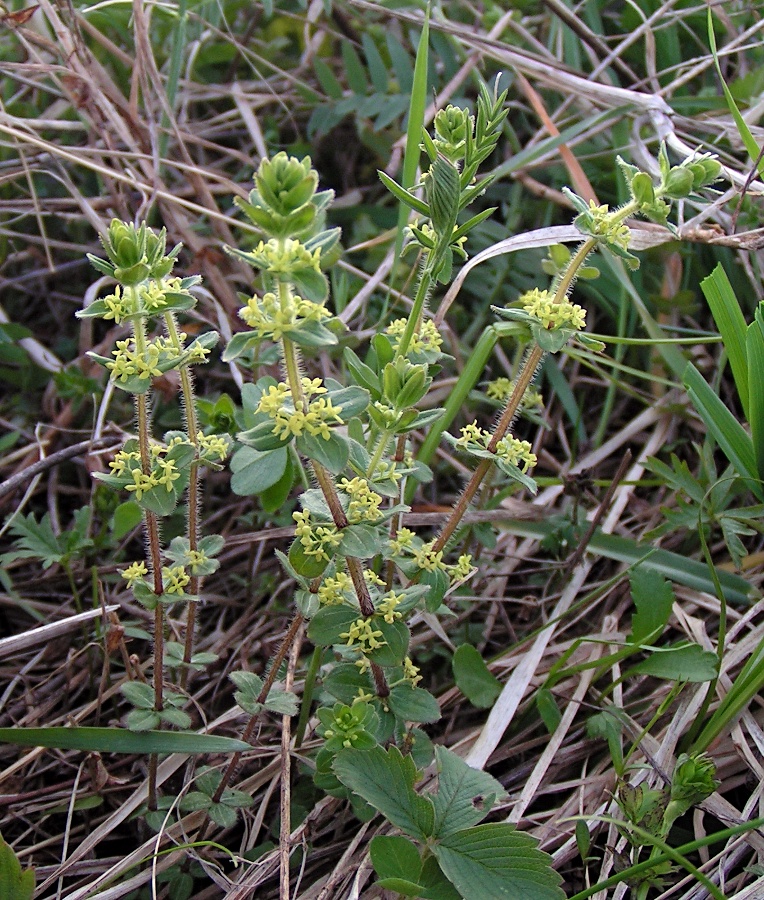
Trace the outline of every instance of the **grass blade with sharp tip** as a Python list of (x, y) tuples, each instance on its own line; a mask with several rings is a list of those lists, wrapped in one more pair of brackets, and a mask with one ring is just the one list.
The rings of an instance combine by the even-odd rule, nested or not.
[(54, 727), (22, 728), (0, 728), (0, 743), (8, 743), (25, 747), (39, 747), (128, 754), (173, 753), (200, 754), (207, 753), (232, 753), (250, 749), (250, 745), (242, 741), (222, 736), (167, 731), (163, 732), (153, 731), (138, 732), (120, 728), (92, 727)]
[(764, 479), (764, 392), (759, 388), (761, 376), (764, 371), (764, 317), (761, 306), (756, 311), (755, 321), (748, 327), (746, 337), (746, 344), (749, 384), (756, 386), (749, 393), (748, 419), (751, 430), (751, 438), (754, 451), (757, 470), (760, 479)]
[(707, 13), (709, 43), (725, 98), (741, 139), (750, 158), (756, 167), (758, 174), (764, 177), (764, 161), (761, 157), (761, 150), (739, 110), (733, 96), (724, 79), (719, 62), (714, 29), (711, 7), (709, 6)]
[[(414, 184), (419, 163), (421, 137), (427, 98), (430, 5), (428, 3), (416, 56), (413, 83), (407, 125), (406, 143), (402, 171), (401, 183), (404, 188), (411, 189)], [(398, 217), (394, 256), (395, 261), (400, 259), (405, 229), (409, 216), (409, 208), (401, 203)]]
[(746, 347), (746, 322), (728, 276), (722, 266), (718, 264), (711, 274), (701, 281), (701, 288), (705, 296), (717, 327), (720, 333), (729, 361), (732, 373), (746, 418), (748, 418), (749, 390), (748, 361)]
[(686, 390), (698, 413), (722, 451), (742, 477), (749, 479), (749, 487), (760, 500), (764, 499), (761, 486), (758, 481), (756, 458), (751, 438), (718, 396), (714, 392), (693, 364), (688, 362), (683, 379)]

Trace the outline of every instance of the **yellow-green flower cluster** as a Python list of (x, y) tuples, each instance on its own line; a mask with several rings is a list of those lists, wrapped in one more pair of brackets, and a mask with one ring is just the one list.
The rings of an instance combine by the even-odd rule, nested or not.
[(320, 259), (321, 251), (320, 246), (311, 252), (301, 241), (290, 238), (280, 240), (272, 238), (266, 242), (261, 241), (250, 255), (251, 261), (259, 268), (278, 278), (284, 279), (298, 271), (310, 269), (320, 272)]
[(401, 480), (402, 475), (394, 461), (386, 461), (382, 460), (376, 464), (373, 474), (374, 480), (379, 482), (390, 481), (396, 484)]
[(174, 566), (172, 567), (163, 567), (162, 572), (164, 593), (169, 594), (174, 594), (180, 597), (185, 594), (185, 588), (190, 581), (190, 577), (186, 572), (184, 566)]
[(365, 569), (363, 574), (365, 582), (369, 585), (380, 586), (384, 586), (385, 582), (380, 576), (371, 569)]
[(201, 550), (188, 550), (188, 567), (192, 575), (196, 575), (199, 574), (199, 569), (209, 562), (209, 558), (205, 552)]
[[(530, 443), (515, 438), (511, 435), (507, 435), (497, 443), (495, 452), (496, 456), (525, 472), (537, 464), (537, 456), (532, 452)], [(487, 449), (492, 436), (487, 430), (481, 428), (474, 422), (461, 428), (461, 437), (457, 439), (456, 446), (468, 450), (473, 447), (483, 450)]]
[(300, 542), (306, 555), (315, 557), (319, 561), (329, 561), (332, 553), (341, 541), (342, 537), (333, 524), (327, 523), (312, 523), (309, 510), (295, 511), (292, 516), (296, 523), (296, 536)]
[(127, 382), (130, 378), (135, 377), (145, 380), (161, 376), (162, 372), (157, 366), (161, 353), (161, 349), (156, 342), (148, 342), (144, 352), (137, 351), (134, 340), (128, 339), (116, 342), (116, 348), (112, 353), (116, 358), (105, 365), (111, 372), (111, 377), (116, 381)]
[(383, 595), (377, 606), (377, 610), (388, 624), (392, 624), (396, 620), (402, 618), (402, 613), (397, 611), (397, 607), (402, 603), (405, 598), (404, 594), (397, 594), (392, 590)]
[[(424, 319), (418, 334), (414, 334), (409, 345), (409, 353), (428, 352), (439, 352), (443, 342), (442, 338), (433, 321)], [(403, 317), (390, 323), (386, 330), (387, 334), (392, 338), (395, 347), (403, 335), (407, 325), (407, 320)]]
[(321, 605), (338, 605), (347, 601), (353, 588), (352, 581), (347, 573), (341, 571), (332, 576), (328, 576), (323, 579), (318, 591), (318, 597)]
[(412, 547), (415, 536), (415, 532), (402, 526), (397, 532), (394, 538), (390, 538), (389, 545), (392, 553), (396, 555), (401, 555)]
[(432, 571), (441, 570), (446, 573), (451, 581), (457, 581), (462, 580), (470, 575), (472, 571), (471, 557), (468, 553), (460, 555), (456, 564), (447, 564), (443, 559), (443, 551), (434, 551), (435, 540), (423, 544), (419, 547), (413, 546), (408, 548), (418, 568), (425, 571)]
[(624, 224), (621, 215), (616, 211), (611, 211), (607, 204), (599, 205), (593, 200), (589, 200), (589, 207), (587, 212), (582, 215), (585, 217), (586, 233), (602, 239), (607, 243), (618, 247), (624, 250), (628, 249), (631, 234), (628, 226)]
[(199, 455), (209, 459), (217, 457), (221, 460), (225, 460), (228, 453), (229, 444), (229, 440), (226, 436), (216, 435), (206, 435), (200, 431), (197, 434), (197, 440)]
[(191, 296), (189, 292), (183, 289), (181, 279), (176, 277), (168, 277), (160, 280), (150, 279), (132, 290), (124, 291), (120, 284), (115, 287), (114, 292), (103, 298), (107, 311), (101, 315), (106, 320), (114, 320), (117, 325), (128, 317), (145, 313), (158, 313), (167, 305), (167, 293), (185, 294)]
[(303, 377), (301, 380), (303, 396), (296, 409), (293, 401), (291, 389), (283, 382), (269, 388), (262, 396), (257, 407), (257, 412), (265, 413), (274, 420), (273, 433), (286, 440), (293, 436), (298, 437), (305, 433), (328, 440), (331, 434), (328, 426), (343, 423), (340, 414), (342, 406), (334, 406), (329, 398), (321, 395), (328, 393), (319, 378), (313, 379)]
[(422, 680), (422, 676), (420, 674), (419, 676), (420, 668), (414, 665), (411, 659), (407, 656), (404, 660), (403, 665), (404, 673), (404, 677), (412, 686), (417, 687), (418, 682)]
[(358, 703), (369, 703), (374, 699), (374, 695), (372, 693), (364, 691), (364, 688), (359, 688), (356, 696), (353, 698), (352, 705), (356, 705)]
[(285, 332), (298, 326), (303, 321), (319, 322), (331, 315), (323, 303), (316, 303), (291, 294), (291, 291), (283, 291), (281, 298), (272, 292), (268, 292), (261, 298), (255, 296), (249, 299), (246, 305), (240, 310), (239, 315), (249, 327), (253, 329), (260, 338), (278, 341), (283, 337)]
[(340, 634), (340, 638), (345, 639), (347, 647), (348, 646), (364, 655), (386, 644), (381, 631), (374, 628), (371, 620), (360, 616), (353, 624), (349, 626), (349, 630)]
[(551, 291), (534, 289), (519, 297), (525, 312), (537, 319), (545, 330), (568, 329), (578, 331), (585, 329), (585, 312), (583, 308), (573, 303), (566, 297), (559, 302), (555, 302), (555, 298)]
[[(507, 401), (512, 394), (515, 386), (515, 382), (507, 377), (500, 377), (489, 382), (486, 387), (486, 397), (497, 400), (501, 402)], [(525, 392), (521, 401), (521, 408), (526, 409), (539, 409), (543, 408), (544, 403), (542, 394), (531, 385)]]
[(134, 584), (149, 573), (144, 561), (138, 561), (132, 563), (125, 569), (120, 572), (122, 578), (126, 580), (128, 587), (132, 588)]
[(127, 491), (134, 493), (136, 500), (140, 501), (145, 493), (156, 487), (164, 486), (168, 492), (172, 492), (174, 483), (180, 478), (181, 474), (173, 460), (165, 458), (167, 452), (176, 442), (172, 442), (166, 449), (158, 444), (151, 444), (152, 467), (150, 473), (144, 473), (139, 452), (122, 450), (116, 453), (113, 461), (109, 463), (113, 475), (117, 477), (129, 476), (133, 481), (123, 485)]
[(383, 497), (370, 489), (367, 481), (359, 477), (355, 477), (351, 480), (344, 478), (340, 481), (339, 486), (350, 499), (346, 513), (349, 524), (354, 524), (365, 522), (376, 522), (381, 518), (380, 505)]

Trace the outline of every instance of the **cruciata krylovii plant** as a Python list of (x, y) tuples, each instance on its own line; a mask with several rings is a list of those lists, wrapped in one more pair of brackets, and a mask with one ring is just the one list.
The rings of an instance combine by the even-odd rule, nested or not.
[[(450, 281), (454, 259), (465, 260), (468, 233), (494, 211), (465, 212), (491, 180), (477, 177), (480, 165), (494, 150), (506, 115), (504, 97), (482, 88), (474, 115), (452, 105), (436, 114), (433, 134), (422, 133), (425, 166), (419, 191), (406, 189), (381, 173), (384, 185), (416, 215), (407, 229), (407, 244), (419, 257), (418, 278), (410, 310), (380, 327), (362, 354), (348, 347), (344, 326), (331, 312), (326, 271), (339, 255), (339, 230), (325, 224), (333, 193), (321, 190), (310, 160), (281, 153), (260, 163), (249, 199), (236, 198), (240, 209), (262, 237), (252, 246), (226, 248), (258, 273), (254, 292), (241, 295), (241, 329), (228, 344), (222, 358), (255, 373), (242, 389), (235, 446), (230, 465), (235, 493), (256, 496), (266, 512), (281, 509), (299, 483), (293, 542), (280, 561), (294, 584), (295, 616), (265, 680), (250, 672), (233, 673), (236, 703), (251, 716), (243, 737), (249, 741), (263, 708), (290, 715), (298, 711), (295, 695), (272, 688), (290, 644), (304, 626), (316, 649), (306, 677), (297, 741), (302, 739), (317, 684), (322, 688), (315, 729), (323, 743), (313, 758), (316, 786), (329, 793), (350, 798), (361, 817), (379, 810), (407, 836), (374, 838), (371, 855), (383, 886), (409, 896), (483, 898), (491, 884), (508, 885), (538, 899), (562, 897), (558, 878), (532, 840), (503, 824), (479, 824), (503, 789), (488, 775), (470, 770), (454, 753), (433, 746), (421, 726), (439, 719), (438, 700), (420, 685), (423, 676), (410, 650), (410, 621), (417, 613), (446, 613), (445, 600), (476, 572), (469, 554), (453, 551), (464, 514), (491, 472), (491, 484), (535, 491), (533, 448), (510, 430), (519, 412), (540, 402), (532, 383), (543, 357), (575, 340), (592, 350), (603, 346), (585, 334), (586, 311), (570, 299), (576, 278), (598, 274), (586, 261), (594, 249), (606, 249), (634, 267), (627, 220), (636, 214), (666, 225), (671, 202), (715, 181), (720, 165), (705, 155), (671, 166), (664, 150), (659, 154), (659, 180), (621, 161), (631, 198), (618, 210), (586, 201), (569, 192), (583, 240), (573, 253), (555, 246), (545, 267), (552, 279), (496, 312), (515, 323), (515, 336), (527, 347), (512, 383), (491, 388), (504, 406), (490, 431), (473, 422), (447, 438), (458, 452), (474, 459), (474, 471), (438, 535), (428, 538), (405, 526), (411, 482), (426, 482), (432, 474), (417, 458), (417, 437), (442, 415), (422, 404), (443, 357), (442, 338), (426, 309), (433, 289)], [(183, 600), (189, 607), (181, 671), (193, 667), (193, 609), (201, 590), (200, 577), (213, 572), (220, 538), (200, 535), (197, 480), (202, 466), (218, 466), (228, 453), (228, 439), (198, 428), (190, 367), (204, 361), (218, 337), (210, 332), (189, 343), (176, 324), (176, 313), (192, 308), (195, 278), (177, 279), (171, 275), (178, 248), (166, 254), (164, 235), (114, 221), (103, 243), (108, 259), (91, 261), (118, 286), (82, 313), (129, 325), (129, 334), (103, 362), (117, 387), (136, 396), (138, 435), (119, 452), (101, 480), (129, 492), (144, 511), (148, 554), (121, 572), (137, 599), (155, 613), (154, 688), (132, 681), (124, 690), (136, 708), (127, 719), (128, 728), (189, 727), (183, 692), (165, 687), (162, 642), (165, 610)], [(148, 400), (153, 379), (171, 370), (179, 371), (187, 429), (151, 438)], [(210, 781), (202, 807), (221, 816), (221, 806), (246, 802), (227, 789), (240, 761), (236, 755), (221, 777)], [(186, 493), (187, 535), (162, 548), (158, 524)], [(438, 791), (421, 793), (413, 787), (436, 754)], [(279, 362), (262, 375), (263, 346), (276, 348)], [(322, 375), (315, 357), (330, 354), (336, 378)], [(490, 871), (478, 859), (488, 851)]]

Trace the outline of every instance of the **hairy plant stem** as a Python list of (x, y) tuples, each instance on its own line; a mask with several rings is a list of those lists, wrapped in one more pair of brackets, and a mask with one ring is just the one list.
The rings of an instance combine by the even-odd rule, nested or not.
[(566, 297), (575, 280), (579, 268), (582, 266), (586, 259), (596, 246), (599, 241), (595, 238), (589, 238), (581, 244), (575, 254), (570, 260), (567, 266), (555, 288), (554, 303), (560, 303)]
[(411, 312), (403, 334), (401, 337), (395, 354), (396, 358), (405, 357), (414, 334), (419, 332), (425, 303), (432, 286), (432, 274), (434, 262), (433, 253), (429, 253), (419, 281)]
[[(187, 503), (187, 535), (189, 542), (189, 548), (192, 553), (197, 551), (200, 531), (199, 516), (199, 472), (198, 453), (199, 449), (198, 430), (192, 375), (187, 364), (178, 368), (188, 437), (195, 449), (195, 459), (191, 462), (190, 470)], [(193, 649), (197, 600), (190, 600), (187, 605), (186, 627), (183, 662), (180, 675), (180, 687), (185, 690), (188, 680)], [(176, 352), (181, 353), (183, 349), (177, 326), (172, 313), (166, 313), (165, 322), (168, 335)], [(188, 592), (193, 598), (199, 594), (200, 578), (191, 571)]]
[[(487, 448), (491, 453), (496, 453), (497, 447), (508, 431), (518, 411), (521, 402), (544, 356), (544, 352), (538, 345), (534, 345), (528, 354), (515, 383), (513, 391), (488, 443)], [(433, 546), (434, 553), (444, 550), (493, 463), (488, 459), (482, 459), (475, 470)], [(578, 270), (597, 244), (596, 238), (590, 238), (583, 242), (568, 264), (555, 289), (554, 301), (559, 304), (565, 299), (575, 279)]]
[[(494, 453), (499, 442), (506, 434), (518, 410), (523, 397), (534, 376), (537, 369), (544, 356), (544, 351), (535, 344), (526, 358), (506, 407), (497, 424), (487, 449)], [(492, 460), (482, 459), (473, 473), (433, 546), (433, 553), (441, 552), (446, 546), (478, 490), (483, 480), (493, 464)]]
[[(310, 460), (316, 480), (323, 494), (336, 528), (340, 530), (350, 525), (341, 503), (333, 477), (320, 463)], [(282, 352), (288, 383), (295, 407), (299, 404), (305, 409), (306, 403), (299, 372), (299, 363), (296, 345), (290, 339), (282, 338)], [(347, 556), (344, 561), (353, 584), (361, 613), (366, 618), (373, 616), (375, 611), (364, 575), (363, 561), (355, 557)], [(390, 694), (383, 671), (377, 664), (372, 662), (371, 667), (377, 693), (382, 698)]]
[[(279, 670), (304, 622), (303, 615), (297, 614), (293, 619), (271, 664), (256, 702), (260, 704), (264, 704), (277, 677)], [(218, 803), (225, 789), (232, 779), (240, 763), (243, 751), (237, 751), (232, 757), (223, 773), (221, 780), (212, 799), (212, 803)], [(246, 742), (250, 740), (260, 716), (260, 712), (251, 716), (241, 736), (241, 740)], [(202, 836), (197, 840), (202, 840), (206, 831), (205, 827)]]
[[(157, 599), (154, 614), (154, 653), (153, 668), (154, 708), (157, 713), (163, 711), (164, 612), (161, 598), (163, 593), (160, 538), (157, 516), (149, 510), (144, 510), (144, 522), (154, 593)], [(143, 475), (151, 474), (151, 456), (149, 430), (149, 412), (147, 396), (143, 393), (136, 395), (136, 410), (139, 450)], [(156, 754), (152, 754), (149, 759), (148, 809), (156, 809), (157, 802), (156, 791), (156, 782), (158, 758)], [(133, 323), (136, 350), (145, 354), (146, 342), (143, 322), (139, 319)]]
[[(405, 457), (406, 435), (401, 433), (397, 438), (395, 451), (393, 458), (393, 463), (402, 463)], [(395, 576), (395, 564), (393, 560), (387, 560), (385, 568), (385, 590), (389, 592), (392, 588)], [(402, 520), (402, 513), (398, 513), (397, 515), (393, 516), (390, 522), (389, 535), (391, 541), (396, 539)], [(405, 503), (405, 478), (401, 484), (400, 497), (399, 502)]]

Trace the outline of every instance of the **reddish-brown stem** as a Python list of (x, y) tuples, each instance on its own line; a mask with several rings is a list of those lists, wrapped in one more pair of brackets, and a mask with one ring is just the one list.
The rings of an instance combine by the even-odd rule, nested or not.
[[(144, 511), (144, 519), (151, 569), (154, 593), (157, 599), (157, 604), (155, 608), (153, 678), (155, 711), (161, 712), (163, 708), (163, 683), (164, 621), (161, 599), (163, 592), (161, 558), (158, 521), (154, 512)], [(139, 445), (142, 472), (148, 476), (151, 472), (151, 457), (149, 435), (149, 412), (146, 394), (138, 394), (136, 403)], [(148, 808), (154, 810), (157, 804), (156, 781), (158, 759), (156, 754), (151, 754), (149, 761)]]
[[(264, 703), (276, 679), (280, 667), (284, 660), (304, 621), (302, 615), (297, 614), (292, 621), (273, 660), (256, 701), (259, 705)], [(214, 803), (219, 802), (223, 792), (233, 777), (241, 759), (242, 751), (235, 752), (224, 772), (219, 785), (212, 799)], [(259, 712), (251, 716), (241, 736), (242, 741), (248, 742), (251, 738), (259, 717)]]
[[(522, 399), (545, 353), (535, 344), (526, 359), (513, 391), (487, 446), (488, 450), (495, 453), (498, 443), (506, 434), (516, 414)], [(482, 459), (475, 470), (433, 546), (433, 552), (443, 551), (449, 541), (492, 465), (491, 459)]]

